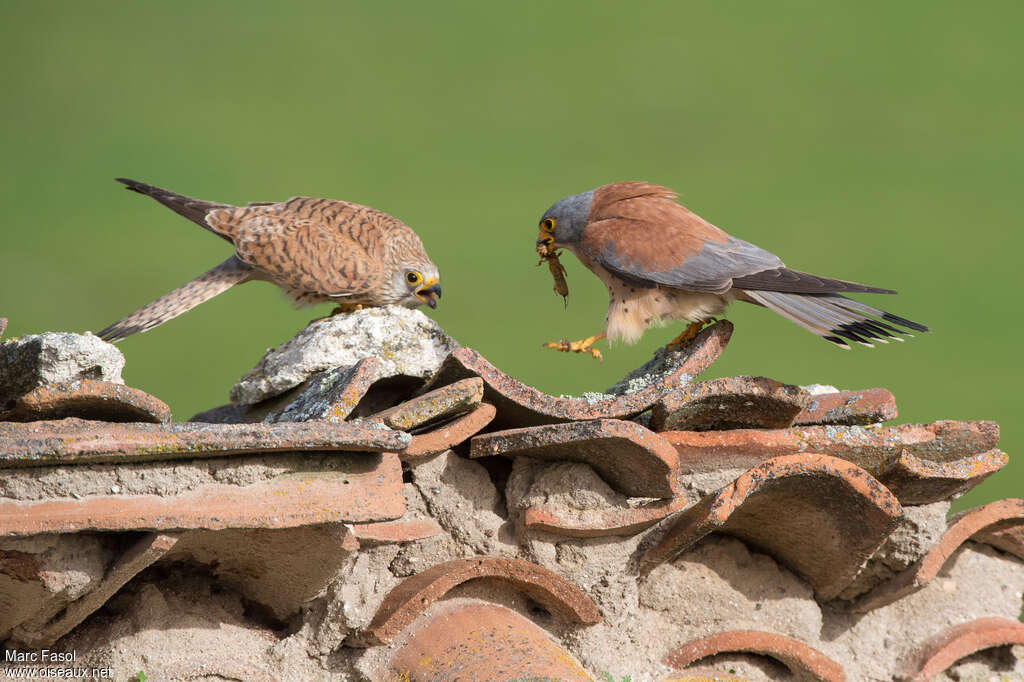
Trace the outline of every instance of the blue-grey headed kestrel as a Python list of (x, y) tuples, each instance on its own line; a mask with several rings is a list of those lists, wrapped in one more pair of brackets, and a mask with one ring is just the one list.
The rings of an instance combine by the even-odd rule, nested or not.
[(114, 342), (158, 326), (238, 284), (258, 279), (275, 283), (297, 306), (335, 301), (341, 310), (393, 304), (412, 308), (424, 304), (434, 307), (441, 294), (438, 270), (425, 251), (421, 241), (411, 228), (388, 214), (369, 207), (338, 200), (298, 197), (282, 202), (255, 202), (242, 207), (193, 199), (143, 183), (118, 178), (129, 189), (148, 196), (234, 245), (235, 254), (219, 265), (98, 333), (98, 337)]
[(591, 345), (600, 338), (635, 343), (649, 326), (673, 320), (686, 320), (692, 324), (669, 346), (675, 347), (691, 338), (734, 299), (763, 306), (839, 347), (849, 349), (848, 340), (871, 347), (871, 341), (885, 342), (907, 333), (897, 326), (924, 332), (929, 328), (843, 296), (840, 292), (893, 294), (897, 292), (791, 270), (773, 253), (731, 236), (675, 202), (676, 194), (667, 188), (643, 182), (617, 182), (559, 200), (542, 215), (537, 243), (541, 256), (550, 256), (561, 247), (569, 250), (608, 287), (610, 299), (604, 332), (577, 342), (561, 341), (545, 345), (556, 350), (583, 352), (602, 357)]

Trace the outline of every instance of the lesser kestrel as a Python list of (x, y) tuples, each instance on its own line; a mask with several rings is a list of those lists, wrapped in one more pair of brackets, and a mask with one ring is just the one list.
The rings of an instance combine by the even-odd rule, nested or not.
[(284, 202), (255, 202), (243, 207), (194, 199), (136, 181), (118, 178), (129, 189), (148, 196), (234, 245), (235, 254), (219, 265), (98, 333), (101, 338), (114, 342), (155, 327), (240, 283), (260, 279), (278, 285), (297, 306), (334, 301), (344, 310), (393, 304), (412, 308), (424, 304), (434, 307), (441, 294), (438, 269), (427, 255), (419, 238), (410, 227), (380, 210), (344, 201), (296, 196)]
[(772, 253), (726, 233), (675, 202), (676, 194), (667, 188), (643, 182), (617, 182), (559, 200), (542, 215), (537, 243), (544, 256), (562, 247), (570, 251), (608, 287), (610, 301), (604, 331), (580, 342), (559, 342), (546, 344), (553, 349), (601, 354), (590, 346), (601, 337), (635, 343), (649, 326), (673, 320), (685, 320), (691, 323), (673, 344), (691, 339), (705, 322), (722, 313), (725, 306), (736, 299), (766, 307), (835, 345), (848, 349), (848, 340), (871, 346), (873, 341), (886, 342), (908, 332), (898, 327), (927, 332), (927, 327), (843, 296), (840, 292), (893, 294), (897, 292), (791, 270)]

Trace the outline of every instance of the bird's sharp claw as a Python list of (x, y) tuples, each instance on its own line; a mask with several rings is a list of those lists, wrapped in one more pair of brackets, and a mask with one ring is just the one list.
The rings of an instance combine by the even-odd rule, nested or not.
[(603, 362), (603, 356), (600, 351), (591, 345), (600, 339), (604, 338), (604, 334), (598, 334), (583, 340), (570, 342), (565, 339), (555, 342), (550, 342), (543, 344), (543, 347), (563, 352), (588, 353), (594, 358)]

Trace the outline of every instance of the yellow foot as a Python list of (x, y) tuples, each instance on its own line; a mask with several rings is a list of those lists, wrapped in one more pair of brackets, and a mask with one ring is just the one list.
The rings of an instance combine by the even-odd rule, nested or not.
[(363, 309), (363, 304), (338, 304), (336, 308), (331, 312), (331, 316), (339, 314), (349, 313)]
[(605, 337), (604, 333), (591, 336), (586, 339), (580, 341), (570, 342), (564, 339), (558, 342), (551, 342), (544, 344), (544, 347), (564, 352), (588, 353), (600, 361), (604, 359), (599, 350), (591, 347), (593, 343)]
[(717, 322), (716, 318), (710, 317), (698, 322), (691, 322), (684, 331), (666, 346), (666, 350), (671, 351), (679, 350), (684, 346), (695, 338), (705, 326)]

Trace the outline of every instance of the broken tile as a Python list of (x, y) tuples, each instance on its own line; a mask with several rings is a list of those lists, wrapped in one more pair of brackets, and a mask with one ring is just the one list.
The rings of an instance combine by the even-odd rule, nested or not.
[(951, 517), (949, 528), (939, 541), (926, 555), (890, 580), (878, 586), (855, 601), (851, 609), (856, 612), (867, 612), (898, 600), (921, 589), (935, 578), (951, 555), (965, 542), (977, 536), (988, 537), (993, 533), (1011, 528), (1024, 526), (1024, 499), (1004, 499), (981, 506)]
[(80, 499), (54, 499), (35, 501), (0, 500), (0, 536), (76, 532), (92, 530), (162, 530), (244, 528), (285, 528), (326, 523), (383, 521), (401, 517), (405, 510), (400, 463), (396, 454), (384, 453), (379, 455), (339, 454), (345, 460), (345, 470), (287, 474), (268, 481), (245, 486), (223, 484), (207, 485), (176, 495), (106, 495), (84, 496)]
[(25, 423), (0, 423), (0, 467), (29, 466), (81, 463), (165, 460), (202, 457), (216, 457), (240, 453), (294, 451), (400, 451), (410, 443), (411, 437), (406, 433), (348, 423), (214, 424), (195, 423), (145, 424), (118, 424), (69, 418), (61, 420)]
[(709, 656), (739, 652), (756, 654), (771, 657), (786, 666), (796, 679), (820, 682), (842, 682), (847, 678), (841, 666), (823, 653), (796, 639), (772, 633), (752, 630), (733, 630), (689, 641), (673, 651), (664, 660), (665, 665), (681, 670), (696, 661)]
[(999, 442), (999, 426), (993, 422), (975, 420), (966, 422), (945, 420), (926, 424), (905, 424), (890, 426), (811, 426), (772, 430), (743, 429), (705, 432), (685, 431), (666, 431), (658, 434), (676, 447), (681, 469), (684, 473), (713, 471), (732, 468), (749, 468), (770, 457), (800, 453), (818, 453), (846, 459), (866, 469), (875, 470), (891, 456), (904, 450), (917, 457), (938, 462), (955, 461), (967, 455), (992, 450)]
[(476, 436), (471, 441), (470, 458), (501, 455), (511, 458), (526, 457), (548, 460), (583, 461), (595, 470), (613, 487), (627, 495), (641, 497), (672, 498), (678, 490), (676, 455), (674, 448), (657, 434), (636, 423), (609, 419), (553, 424), (494, 432)]
[(478, 578), (491, 578), (509, 583), (569, 623), (588, 625), (600, 622), (601, 617), (594, 602), (581, 590), (554, 572), (533, 563), (520, 559), (493, 557), (476, 557), (469, 559), (458, 559), (439, 564), (408, 578), (391, 590), (381, 603), (365, 634), (367, 644), (389, 643), (433, 603), (459, 584)]
[(341, 571), (351, 567), (351, 554), (359, 549), (359, 544), (347, 524), (334, 523), (282, 529), (251, 529), (195, 530), (184, 533), (178, 544), (166, 557), (167, 562), (183, 561), (205, 565), (217, 580), (237, 590), (253, 603), (263, 606), (281, 622), (299, 613), (303, 606), (325, 590)]
[(814, 425), (819, 424), (842, 425), (866, 425), (895, 419), (898, 415), (893, 394), (884, 388), (816, 394), (812, 396), (806, 406), (795, 418), (793, 423), (797, 425)]
[(789, 426), (807, 403), (811, 396), (797, 386), (788, 385), (763, 377), (728, 377), (693, 383), (664, 396), (652, 408), (651, 427), (655, 431), (678, 430), (720, 430), (740, 428), (780, 428)]
[(643, 556), (642, 563), (645, 570), (677, 556), (711, 532), (727, 533), (763, 550), (808, 580), (820, 599), (831, 599), (851, 582), (863, 562), (884, 542), (902, 511), (897, 499), (866, 471), (844, 460), (823, 455), (804, 454), (772, 458), (749, 470), (730, 484), (679, 514), (660, 541)]
[(57, 618), (39, 627), (23, 624), (14, 630), (12, 638), (28, 647), (38, 649), (51, 645), (78, 625), (110, 599), (120, 588), (141, 571), (160, 559), (172, 549), (178, 540), (178, 535), (150, 533), (143, 536), (109, 568), (101, 581), (90, 591), (65, 607)]
[(447, 417), (468, 412), (480, 404), (483, 396), (483, 381), (476, 377), (471, 377), (435, 389), (388, 409), (365, 418), (365, 423), (381, 423), (393, 429), (409, 431)]
[(953, 498), (975, 487), (989, 476), (1004, 467), (1010, 458), (998, 449), (988, 451), (968, 456), (954, 461), (938, 462), (918, 458), (904, 451), (892, 456), (881, 465), (875, 476), (895, 494), (903, 505), (921, 505)]
[(545, 504), (528, 507), (524, 510), (523, 525), (527, 528), (573, 537), (596, 537), (620, 535), (633, 535), (653, 525), (667, 516), (678, 511), (692, 502), (685, 496), (678, 496), (670, 499), (651, 502), (635, 507), (609, 507), (601, 509), (577, 509), (561, 504)]
[(563, 680), (567, 682), (593, 682), (592, 678), (571, 654), (556, 643), (548, 633), (527, 618), (508, 608), (494, 604), (459, 600), (437, 605), (423, 620), (412, 627), (382, 670), (376, 675), (377, 679), (421, 681), (430, 680)]
[(647, 410), (662, 396), (685, 385), (707, 368), (727, 345), (733, 326), (727, 321), (721, 321), (704, 330), (682, 350), (667, 352), (661, 348), (651, 362), (628, 376), (603, 394), (586, 394), (580, 397), (557, 397), (546, 394), (501, 372), (475, 350), (462, 347), (447, 358), (430, 385), (435, 388), (473, 375), (482, 378), (485, 388), (484, 399), (497, 407), (496, 423), (504, 428), (520, 427), (603, 418), (623, 419), (635, 416)]
[(66, 384), (39, 386), (18, 398), (10, 409), (0, 413), (0, 421), (19, 421), (54, 420), (71, 417), (111, 422), (136, 422), (165, 423), (171, 420), (171, 409), (163, 402), (146, 392), (115, 382), (84, 379)]
[(354, 365), (329, 369), (312, 376), (300, 392), (283, 407), (268, 414), (261, 420), (266, 423), (321, 421), (333, 423), (342, 423), (355, 408), (377, 378), (380, 362), (376, 357), (368, 357), (360, 360)]
[(1004, 618), (990, 617), (963, 623), (950, 627), (924, 644), (920, 649), (917, 657), (915, 669), (906, 675), (911, 682), (928, 682), (947, 669), (960, 659), (985, 649), (993, 647), (1024, 644), (1024, 624)]
[(486, 403), (482, 403), (468, 413), (460, 416), (444, 425), (427, 432), (413, 435), (410, 445), (398, 453), (404, 462), (428, 457), (438, 454), (468, 440), (489, 424), (494, 418), (496, 411), (494, 406)]
[(442, 528), (435, 520), (428, 518), (421, 519), (399, 519), (374, 523), (358, 524), (353, 524), (349, 527), (355, 537), (360, 543), (377, 544), (388, 544), (408, 542), (436, 536), (442, 532)]
[(973, 536), (972, 540), (985, 543), (1024, 561), (1024, 523), (1002, 527), (996, 526), (992, 530), (982, 529)]

